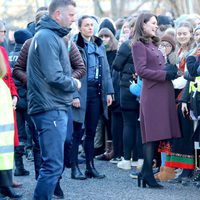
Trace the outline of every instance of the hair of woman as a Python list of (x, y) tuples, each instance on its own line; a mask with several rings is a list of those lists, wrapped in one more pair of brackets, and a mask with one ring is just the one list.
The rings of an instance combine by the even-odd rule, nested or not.
[(157, 46), (159, 45), (159, 41), (160, 41), (158, 37), (155, 36), (151, 37), (150, 37), (145, 33), (143, 28), (144, 24), (145, 23), (146, 23), (153, 17), (155, 17), (157, 19), (156, 15), (155, 15), (151, 13), (141, 13), (137, 18), (136, 22), (135, 23), (134, 31), (133, 36), (132, 43), (134, 43), (138, 41), (140, 41), (146, 44), (151, 42), (155, 44)]
[[(193, 31), (193, 27), (191, 23), (190, 23), (186, 20), (181, 22), (177, 25), (179, 26), (176, 26), (176, 32), (178, 28), (184, 27), (188, 28), (191, 35), (190, 40), (187, 46), (188, 46), (189, 49), (193, 48), (195, 44), (194, 43)], [(177, 40), (177, 46), (180, 47), (181, 46), (179, 42)]]
[(118, 42), (117, 40), (111, 31), (107, 28), (103, 28), (99, 31), (98, 36), (100, 37), (104, 35), (109, 36), (110, 38), (109, 43), (108, 41), (108, 46), (107, 51), (109, 51), (116, 50), (118, 47)]

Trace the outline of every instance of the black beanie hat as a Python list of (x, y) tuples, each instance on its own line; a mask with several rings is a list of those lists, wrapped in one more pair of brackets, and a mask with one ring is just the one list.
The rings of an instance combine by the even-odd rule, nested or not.
[(108, 28), (113, 34), (114, 36), (116, 33), (116, 32), (115, 28), (113, 24), (110, 20), (106, 18), (106, 19), (103, 20), (99, 27), (99, 31), (103, 28)]
[(32, 36), (31, 32), (26, 29), (20, 29), (16, 31), (15, 30), (14, 36), (16, 45), (17, 44), (24, 44), (24, 42), (28, 39), (32, 38)]
[(158, 23), (159, 27), (161, 25), (173, 25), (173, 22), (170, 17), (162, 15), (159, 15), (157, 18)]

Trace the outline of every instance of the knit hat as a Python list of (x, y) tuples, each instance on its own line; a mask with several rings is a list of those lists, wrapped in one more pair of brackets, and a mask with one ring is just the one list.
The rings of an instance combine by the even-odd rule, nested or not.
[(20, 29), (16, 31), (15, 30), (14, 36), (16, 44), (24, 44), (24, 43), (27, 39), (32, 38), (32, 36), (31, 32), (30, 32), (26, 29)]
[(99, 31), (103, 28), (108, 28), (113, 34), (114, 36), (116, 33), (116, 31), (114, 26), (112, 22), (107, 18), (105, 19), (101, 22), (101, 23), (99, 27)]
[(157, 18), (158, 23), (159, 27), (161, 25), (173, 25), (173, 22), (170, 18), (170, 17), (162, 15), (159, 15)]
[(165, 41), (170, 43), (172, 46), (172, 50), (174, 51), (176, 47), (175, 39), (170, 35), (169, 34), (165, 34), (161, 39), (161, 41)]

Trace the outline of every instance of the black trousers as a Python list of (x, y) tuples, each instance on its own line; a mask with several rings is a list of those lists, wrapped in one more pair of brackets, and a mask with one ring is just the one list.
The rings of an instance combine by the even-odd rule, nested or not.
[(138, 130), (137, 130), (139, 126), (138, 125), (138, 117), (139, 115), (138, 110), (122, 110), (123, 122), (124, 127), (123, 128), (123, 140), (124, 158), (125, 160), (129, 160), (131, 159), (133, 150), (136, 149), (135, 152), (137, 151), (137, 148)]
[(114, 158), (120, 157), (123, 156), (123, 122), (122, 113), (120, 111), (118, 112), (113, 111), (111, 115), (112, 121), (111, 127), (112, 133), (113, 148), (114, 152)]
[(99, 90), (96, 85), (92, 86), (88, 86), (87, 97), (86, 113), (85, 122), (85, 137), (84, 146), (86, 158), (86, 162), (89, 162), (93, 160), (94, 156), (94, 139), (98, 122), (100, 116), (101, 108), (101, 95), (99, 94)]
[(71, 155), (71, 163), (76, 164), (78, 163), (78, 149), (81, 142), (82, 137), (84, 133), (84, 130), (82, 128), (82, 123), (79, 123), (74, 121), (73, 123), (74, 129), (72, 137)]
[(10, 187), (12, 184), (12, 170), (0, 170), (0, 187)]

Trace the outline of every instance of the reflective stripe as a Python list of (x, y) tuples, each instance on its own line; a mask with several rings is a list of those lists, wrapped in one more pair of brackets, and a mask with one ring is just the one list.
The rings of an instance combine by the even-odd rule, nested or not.
[(12, 123), (13, 124), (0, 125), (0, 133), (5, 132), (11, 131), (14, 130), (14, 124)]
[(13, 153), (8, 153), (0, 154), (0, 170), (9, 170), (13, 168), (14, 153), (12, 152)]
[(190, 84), (189, 89), (189, 93), (197, 91), (200, 92), (200, 76), (199, 76), (195, 78), (195, 81), (191, 81)]
[(15, 150), (14, 149), (13, 145), (8, 145), (10, 146), (0, 146), (0, 153), (11, 153)]

